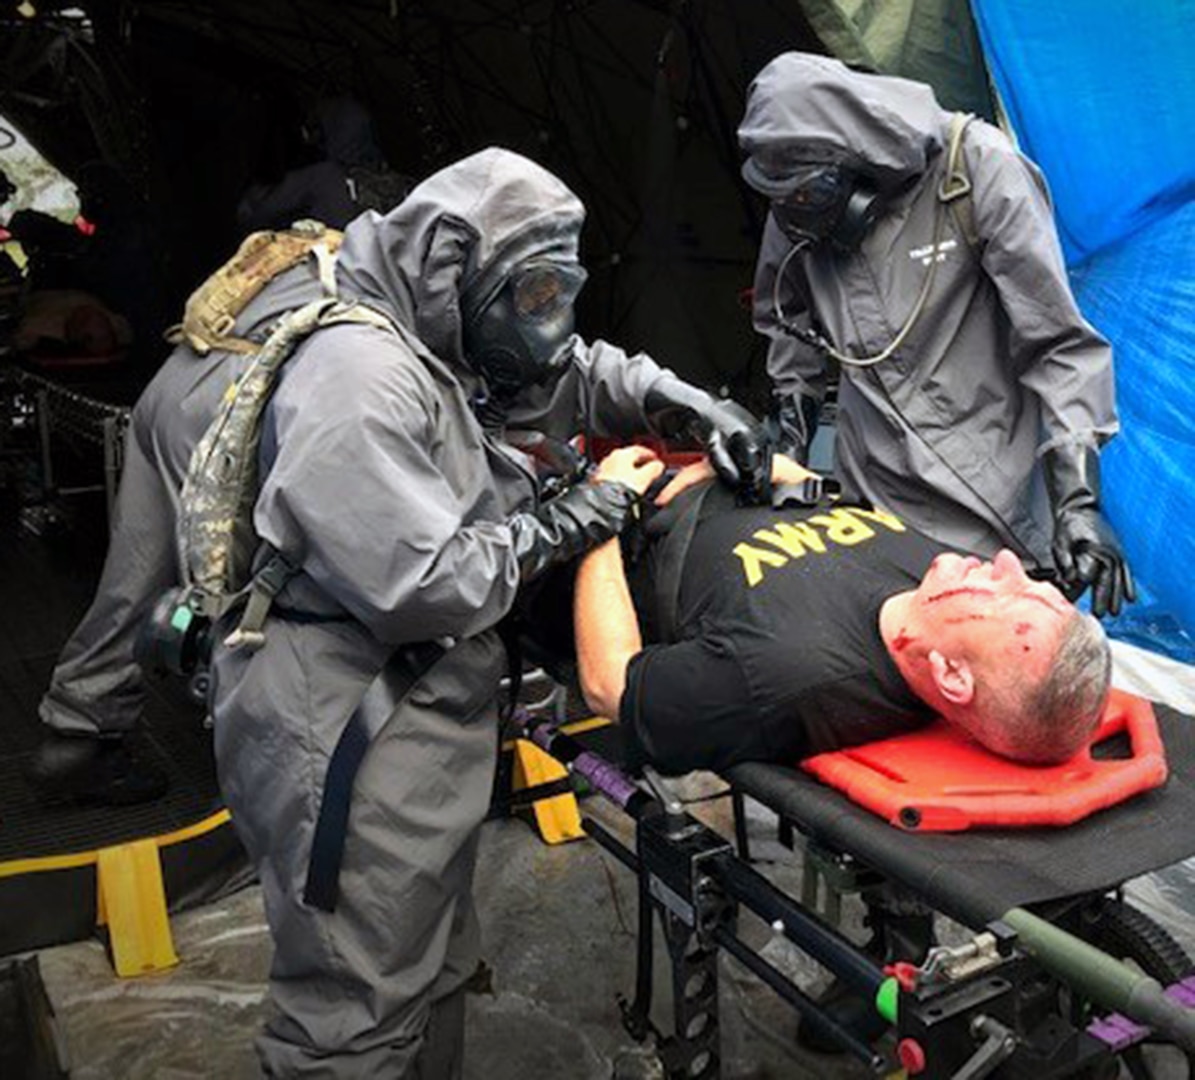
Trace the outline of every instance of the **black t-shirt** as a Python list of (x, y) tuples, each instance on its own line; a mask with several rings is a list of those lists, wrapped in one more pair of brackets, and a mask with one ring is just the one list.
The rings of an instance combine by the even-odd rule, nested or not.
[[(879, 606), (890, 595), (914, 587), (942, 546), (913, 531), (888, 512), (851, 506), (737, 508), (720, 488), (711, 488), (701, 497), (698, 517), (692, 517), (694, 499), (683, 496), (648, 526), (649, 543), (629, 575), (646, 634), (663, 625), (667, 643), (649, 645), (630, 662), (619, 713), (640, 753), (665, 771), (678, 773), (697, 768), (719, 769), (746, 760), (794, 762), (816, 753), (884, 738), (927, 721), (931, 712), (908, 688), (882, 642), (878, 624)], [(661, 618), (661, 592), (678, 594), (672, 618)], [(681, 576), (668, 571), (687, 540)]]

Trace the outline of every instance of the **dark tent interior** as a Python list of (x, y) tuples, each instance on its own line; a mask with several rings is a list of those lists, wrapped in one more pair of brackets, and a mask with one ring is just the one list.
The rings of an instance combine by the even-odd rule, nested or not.
[(189, 291), (234, 250), (238, 237), (233, 208), (250, 181), (307, 152), (299, 132), (318, 98), (350, 94), (369, 108), (380, 147), (391, 166), (416, 180), (460, 157), (494, 143), (524, 153), (558, 173), (589, 209), (582, 250), (590, 275), (580, 310), (581, 333), (647, 351), (692, 378), (760, 406), (763, 352), (745, 305), (764, 208), (741, 182), (735, 132), (749, 80), (773, 55), (792, 48), (835, 53), (850, 62), (930, 80), (944, 103), (990, 117), (993, 106), (968, 6), (955, 0), (909, 0), (887, 5), (709, 0), (455, 0), (447, 4), (420, 0), (269, 0), (259, 3), (96, 0), (82, 5), (5, 3), (0, 18), (0, 108), (65, 175), (77, 179), (85, 164), (101, 161), (130, 189), (126, 275), (135, 288), (141, 372), (151, 372), (163, 353), (154, 332), (173, 319)]

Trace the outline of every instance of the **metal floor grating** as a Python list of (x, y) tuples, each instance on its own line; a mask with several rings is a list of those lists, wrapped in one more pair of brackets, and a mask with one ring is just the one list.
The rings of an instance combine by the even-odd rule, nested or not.
[[(167, 833), (198, 821), (220, 808), (209, 732), (203, 728), (203, 711), (186, 697), (181, 685), (163, 683), (152, 687), (139, 752), (168, 773), (172, 785), (164, 799), (139, 807), (42, 807), (21, 775), (22, 765), (37, 744), (41, 726), (36, 711), (59, 649), (88, 605), (102, 559), (103, 544), (81, 526), (70, 535), (49, 540), (31, 535), (10, 519), (0, 521), (0, 715), (0, 862), (88, 850), (140, 837)], [(103, 526), (102, 509), (95, 519)]]

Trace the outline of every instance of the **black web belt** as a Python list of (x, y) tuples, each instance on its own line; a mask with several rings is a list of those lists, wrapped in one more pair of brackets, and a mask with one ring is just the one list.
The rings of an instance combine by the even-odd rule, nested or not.
[(330, 759), (313, 840), (303, 898), (305, 903), (329, 913), (334, 910), (338, 899), (339, 877), (347, 831), (354, 781), (369, 745), (415, 684), (447, 651), (436, 643), (422, 643), (401, 649), (391, 656), (369, 686), (344, 728)]

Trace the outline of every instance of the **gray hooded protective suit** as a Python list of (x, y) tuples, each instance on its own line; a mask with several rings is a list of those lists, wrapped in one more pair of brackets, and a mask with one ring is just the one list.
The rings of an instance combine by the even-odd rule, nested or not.
[[(527, 458), (478, 424), (473, 405), (484, 389), (461, 353), (460, 294), (536, 254), (575, 255), (584, 209), (554, 176), (518, 155), (491, 148), (437, 173), (385, 217), (367, 212), (349, 226), (336, 264), (341, 296), (380, 309), (412, 333), (403, 336), (360, 324), (327, 327), (306, 340), (289, 360), (266, 413), (256, 525), (259, 534), (303, 568), (278, 597), (260, 651), (217, 650), (214, 660), (215, 749), (225, 799), (260, 874), (276, 949), (270, 989), (278, 1011), (258, 1045), (267, 1071), (286, 1076), (452, 1076), (459, 1065), (459, 988), (477, 965), (477, 930), (470, 889), (479, 826), (488, 808), (497, 747), (496, 698), (505, 658), (495, 627), (511, 608), (520, 578), (507, 517), (537, 504), (536, 480)], [(556, 434), (645, 430), (641, 401), (664, 372), (648, 358), (574, 340), (571, 365), (554, 389), (529, 396), (518, 421)], [(350, 714), (382, 667), (390, 702), (355, 779), (336, 909), (329, 914), (303, 903), (302, 894), (330, 756)], [(449, 645), (443, 657), (404, 691), (396, 672), (404, 646), (432, 639)]]
[[(791, 259), (778, 289), (783, 313), (799, 325), (815, 327), (840, 353), (866, 357), (885, 349), (908, 320), (932, 259), (938, 264), (927, 306), (894, 356), (869, 368), (841, 366), (835, 468), (848, 487), (947, 544), (986, 555), (1005, 545), (1029, 561), (1048, 566), (1051, 524), (1037, 459), (1051, 447), (1072, 442), (1097, 447), (1117, 431), (1110, 346), (1080, 315), (1069, 287), (1044, 179), (999, 130), (976, 119), (966, 130), (962, 149), (972, 189), (960, 218), (974, 220), (974, 245), (939, 200), (950, 120), (928, 86), (898, 78), (860, 74), (824, 57), (789, 52), (768, 64), (752, 83), (739, 139), (748, 155), (800, 157), (802, 146), (839, 156), (886, 196), (879, 217), (853, 253), (819, 243)], [(772, 338), (767, 365), (778, 395), (823, 397), (829, 361), (820, 350), (784, 333), (772, 311), (776, 274), (792, 246), (769, 214), (756, 271), (754, 316), (757, 329)], [(946, 216), (936, 251), (932, 250), (936, 215)]]

